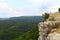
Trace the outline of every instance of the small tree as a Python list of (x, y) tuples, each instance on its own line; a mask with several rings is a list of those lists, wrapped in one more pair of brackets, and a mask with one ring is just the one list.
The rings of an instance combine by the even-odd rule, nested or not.
[(60, 8), (58, 10), (60, 13)]
[(45, 20), (49, 18), (49, 14), (47, 13), (46, 13), (44, 14), (43, 15), (43, 21), (47, 21)]

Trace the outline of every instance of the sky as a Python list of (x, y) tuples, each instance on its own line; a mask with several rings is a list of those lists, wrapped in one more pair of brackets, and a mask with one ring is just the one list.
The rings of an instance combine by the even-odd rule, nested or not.
[(59, 7), (60, 9), (60, 0), (0, 0), (0, 18), (7, 18), (12, 17), (25, 16), (41, 16), (43, 13), (48, 12), (57, 12), (58, 10)]

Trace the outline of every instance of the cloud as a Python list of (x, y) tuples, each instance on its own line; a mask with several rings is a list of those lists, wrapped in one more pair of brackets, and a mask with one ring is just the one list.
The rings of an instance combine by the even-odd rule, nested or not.
[(46, 12), (51, 12), (49, 11), (53, 12), (56, 12), (57, 10), (60, 6), (59, 3), (60, 5), (60, 3), (57, 2), (60, 0), (27, 0), (27, 4), (26, 4), (23, 6), (17, 7), (16, 10), (18, 12), (23, 14), (21, 15), (41, 15)]
[(0, 0), (2, 2), (6, 0)]
[(21, 14), (22, 12), (22, 15), (27, 15), (25, 16), (29, 15), (31, 16), (31, 15), (35, 16), (33, 15), (41, 15), (40, 10), (40, 3), (43, 1), (41, 0), (27, 0), (27, 4), (26, 4), (23, 6), (18, 6), (16, 7), (16, 11), (20, 13)]
[(4, 2), (0, 2), (0, 8), (3, 9), (11, 10), (10, 6), (6, 3)]
[[(20, 4), (23, 6), (17, 6), (16, 9), (17, 12), (21, 12), (23, 16), (24, 15), (34, 15), (32, 16), (37, 15), (41, 15), (40, 12), (40, 5), (42, 2), (42, 0), (24, 0), (27, 2), (24, 2), (24, 5)], [(23, 2), (22, 1), (22, 3), (23, 3)]]
[(40, 6), (41, 9), (39, 9), (43, 12), (51, 12), (49, 11), (53, 12), (57, 12), (59, 7), (60, 7), (60, 1), (59, 3), (60, 0), (45, 0), (45, 2), (44, 0)]
[[(57, 11), (57, 10), (60, 7), (60, 3), (59, 0), (24, 0), (24, 1), (23, 0), (15, 0), (15, 1), (13, 1), (12, 3), (11, 2), (12, 0), (8, 0), (8, 1), (7, 0), (0, 0), (0, 1), (2, 1), (2, 2), (0, 2), (0, 15), (5, 15), (0, 17), (4, 17), (5, 16), (5, 17), (13, 17), (13, 16), (28, 16), (29, 15), (29, 16), (32, 16), (32, 15), (35, 16), (35, 15), (42, 15), (44, 12), (50, 12), (51, 11), (51, 12), (54, 12)], [(5, 1), (7, 1), (6, 3)], [(8, 2), (8, 1), (10, 1)], [(16, 2), (17, 1), (17, 2)], [(18, 3), (17, 3), (18, 2)]]
[(60, 5), (55, 5), (51, 6), (47, 8), (47, 12), (51, 11), (52, 12), (58, 12), (58, 8), (60, 8)]
[(0, 12), (1, 14), (0, 15), (2, 15), (6, 17), (7, 15), (7, 17), (16, 16), (17, 14), (17, 13), (8, 3), (4, 2), (0, 2)]

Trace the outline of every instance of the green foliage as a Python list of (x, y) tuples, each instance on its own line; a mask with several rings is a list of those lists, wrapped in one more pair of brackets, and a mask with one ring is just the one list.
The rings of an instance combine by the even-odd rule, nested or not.
[(46, 21), (46, 19), (50, 18), (49, 17), (49, 15), (50, 14), (46, 13), (44, 14), (43, 15), (43, 20)]
[(58, 10), (60, 13), (60, 8)]
[(35, 26), (29, 31), (22, 35), (21, 35), (15, 39), (13, 40), (37, 40), (38, 38), (38, 30), (37, 25), (33, 25)]
[(43, 19), (40, 17), (18, 17), (16, 18), (12, 18), (5, 20), (1, 21), (0, 19), (0, 40), (37, 40), (38, 34), (38, 28), (37, 30), (38, 26), (37, 28), (38, 23)]

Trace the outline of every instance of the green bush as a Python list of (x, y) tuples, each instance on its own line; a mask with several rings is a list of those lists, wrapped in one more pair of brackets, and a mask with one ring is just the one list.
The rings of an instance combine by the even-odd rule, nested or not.
[(60, 8), (58, 10), (60, 13)]
[(43, 15), (43, 20), (46, 21), (46, 19), (50, 18), (49, 17), (49, 15), (50, 14), (46, 13), (44, 14)]

